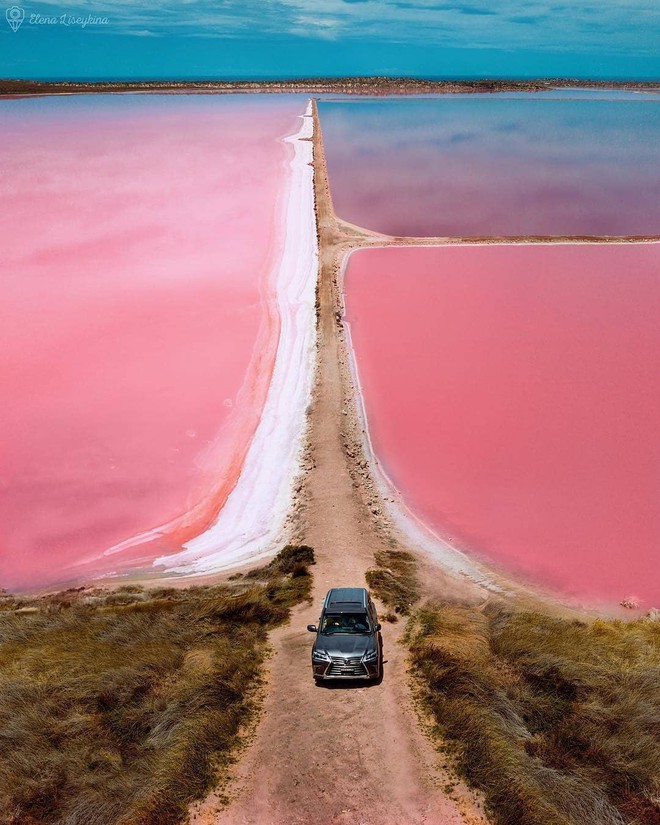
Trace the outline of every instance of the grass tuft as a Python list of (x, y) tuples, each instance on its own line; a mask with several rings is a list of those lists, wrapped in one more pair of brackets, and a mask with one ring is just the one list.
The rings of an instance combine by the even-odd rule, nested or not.
[(375, 557), (377, 568), (366, 571), (366, 578), (368, 586), (379, 599), (386, 605), (394, 609), (395, 613), (407, 615), (414, 604), (419, 598), (419, 586), (416, 571), (416, 563), (413, 556), (408, 552), (386, 549), (376, 552)]
[(511, 612), (502, 607), (479, 609), (435, 604), (424, 607), (411, 619), (407, 633), (414, 670), (423, 686), (424, 699), (435, 718), (440, 734), (454, 743), (459, 768), (471, 782), (484, 791), (497, 823), (523, 825), (660, 825), (660, 625), (644, 619), (629, 623), (614, 621), (569, 621), (531, 612)]
[(111, 592), (78, 589), (42, 599), (3, 599), (0, 619), (0, 825), (135, 825), (164, 825), (184, 820), (189, 803), (209, 790), (219, 766), (231, 759), (239, 728), (253, 708), (253, 689), (260, 681), (268, 630), (287, 619), (291, 606), (309, 597), (312, 583), (306, 567), (314, 561), (310, 548), (288, 547), (252, 579), (242, 578), (220, 586), (149, 590), (130, 585)]

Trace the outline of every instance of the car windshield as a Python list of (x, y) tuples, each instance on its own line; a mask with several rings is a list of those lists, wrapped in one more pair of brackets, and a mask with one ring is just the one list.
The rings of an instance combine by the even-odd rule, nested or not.
[(320, 632), (325, 634), (344, 633), (368, 633), (370, 630), (369, 620), (365, 613), (343, 613), (339, 614), (325, 614)]

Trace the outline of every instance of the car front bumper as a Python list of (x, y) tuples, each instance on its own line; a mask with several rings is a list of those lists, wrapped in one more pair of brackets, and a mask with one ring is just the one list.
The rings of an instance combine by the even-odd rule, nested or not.
[(315, 679), (334, 680), (371, 680), (376, 679), (379, 675), (379, 660), (365, 662), (360, 659), (341, 659), (337, 657), (333, 657), (332, 661), (321, 661), (323, 662), (312, 661), (313, 674)]

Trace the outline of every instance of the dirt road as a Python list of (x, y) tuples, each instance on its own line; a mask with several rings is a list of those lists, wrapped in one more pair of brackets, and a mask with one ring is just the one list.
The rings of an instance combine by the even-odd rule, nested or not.
[[(364, 468), (360, 467), (360, 447), (343, 339), (337, 313), (336, 274), (346, 248), (376, 239), (336, 220), (332, 208), (318, 123), (315, 129), (315, 189), (320, 241), (319, 322), (319, 365), (309, 432), (309, 468), (302, 489), (303, 504), (298, 527), (299, 539), (316, 548), (313, 605), (297, 609), (290, 624), (272, 635), (274, 651), (263, 713), (253, 741), (240, 760), (228, 791), (233, 801), (221, 811), (217, 795), (211, 795), (191, 816), (192, 825), (391, 825), (454, 825), (485, 823), (477, 799), (461, 784), (445, 793), (452, 779), (421, 730), (411, 700), (405, 665), (405, 650), (399, 642), (401, 622), (383, 626), (385, 661), (383, 683), (368, 687), (317, 687), (311, 678), (310, 651), (313, 640), (305, 625), (317, 622), (323, 597), (330, 586), (365, 585), (364, 572), (374, 564), (374, 552), (384, 545), (384, 521), (372, 511), (376, 494)], [(468, 598), (482, 598), (468, 584), (443, 579), (444, 573), (437, 571), (437, 584)]]

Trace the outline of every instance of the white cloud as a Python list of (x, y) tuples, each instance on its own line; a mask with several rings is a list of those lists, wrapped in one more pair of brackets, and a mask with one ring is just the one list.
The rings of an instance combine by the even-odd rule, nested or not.
[(534, 0), (523, 2), (519, 0), (219, 0), (157, 0), (153, 2), (130, 0), (41, 0), (24, 6), (31, 11), (73, 9), (108, 16), (114, 28), (136, 34), (169, 32), (230, 37), (262, 35), (284, 35), (451, 46), (599, 51), (647, 54), (655, 52), (660, 24), (660, 12), (657, 0)]

